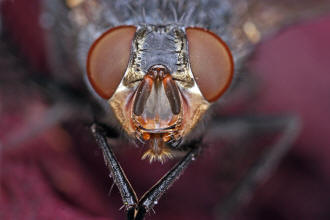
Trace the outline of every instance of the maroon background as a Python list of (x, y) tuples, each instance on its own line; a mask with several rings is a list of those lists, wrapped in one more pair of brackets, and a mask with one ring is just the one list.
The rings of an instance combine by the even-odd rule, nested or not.
[[(262, 44), (258, 49), (252, 67), (263, 80), (262, 94), (256, 106), (258, 112), (269, 113), (291, 112), (300, 116), (303, 123), (303, 129), (293, 148), (283, 161), (279, 169), (266, 183), (259, 187), (251, 202), (238, 214), (237, 219), (330, 219), (330, 82), (330, 16), (323, 17), (294, 26)], [(47, 108), (46, 104), (38, 98), (33, 98), (21, 109), (15, 109), (15, 99), (0, 112), (0, 139), (2, 144), (1, 157), (0, 219), (121, 219), (124, 211), (118, 211), (121, 205), (117, 189), (108, 197), (107, 195), (111, 182), (104, 167), (102, 157), (94, 144), (85, 145), (81, 143), (93, 143), (89, 136), (78, 137), (84, 126), (78, 123), (72, 134), (58, 125), (46, 130), (34, 138), (10, 149), (3, 147), (11, 134), (21, 132), (32, 120), (38, 120)], [(216, 161), (210, 150), (195, 163), (164, 197), (156, 208), (157, 215), (152, 215), (149, 219), (211, 219), (212, 209), (217, 200), (215, 176), (216, 168), (212, 162)], [(6, 1), (3, 12), (6, 17), (5, 22), (12, 35), (12, 40), (21, 53), (37, 71), (47, 73), (47, 64), (45, 60), (45, 52), (42, 42), (43, 36), (38, 24), (38, 1)], [(139, 161), (140, 151), (135, 149), (123, 149), (119, 156), (128, 175), (134, 179), (133, 184), (138, 190), (139, 195), (155, 181), (160, 172), (165, 172), (171, 164), (151, 166), (147, 163)]]

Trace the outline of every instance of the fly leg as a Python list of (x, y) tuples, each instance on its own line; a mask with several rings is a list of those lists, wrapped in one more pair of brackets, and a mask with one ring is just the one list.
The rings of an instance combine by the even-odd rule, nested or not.
[(134, 220), (134, 215), (138, 200), (136, 194), (126, 176), (107, 141), (106, 136), (110, 134), (105, 127), (100, 124), (94, 123), (91, 127), (92, 133), (103, 153), (105, 162), (109, 169), (114, 182), (118, 188), (121, 194), (122, 200), (127, 212), (127, 218), (130, 220)]
[(167, 173), (152, 187), (145, 193), (139, 201), (135, 220), (140, 220), (144, 219), (144, 215), (154, 207), (158, 202), (161, 197), (183, 173), (186, 168), (188, 167), (191, 162), (195, 160), (199, 153), (201, 148), (199, 144), (200, 140), (188, 146), (191, 148), (191, 149), (181, 161), (179, 162)]
[(134, 190), (128, 180), (125, 174), (106, 139), (107, 135), (108, 136), (115, 138), (118, 136), (112, 134), (114, 133), (103, 125), (94, 123), (91, 127), (92, 133), (103, 153), (105, 161), (111, 173), (113, 179), (121, 194), (122, 200), (127, 212), (127, 220), (143, 220), (145, 216), (158, 202), (161, 197), (172, 185), (181, 175), (191, 162), (195, 160), (199, 153), (200, 149), (200, 141), (196, 141), (190, 144), (189, 145), (190, 150), (184, 158), (179, 162), (167, 173), (152, 187), (144, 194), (139, 201)]
[[(245, 123), (245, 129), (253, 133), (272, 133), (280, 130), (280, 136), (275, 143), (267, 147), (265, 147), (258, 157), (252, 164), (245, 174), (240, 178), (238, 182), (230, 192), (217, 204), (215, 212), (216, 219), (228, 219), (235, 211), (244, 200), (243, 198), (249, 197), (261, 182), (265, 181), (276, 168), (281, 160), (288, 151), (296, 138), (300, 130), (299, 121), (296, 117), (267, 117), (243, 117), (230, 120), (232, 124), (231, 133), (236, 123), (241, 125), (239, 126), (243, 128)], [(217, 130), (222, 130), (218, 124)], [(241, 129), (242, 134), (246, 132), (244, 131)], [(228, 123), (226, 127), (230, 127)], [(242, 128), (237, 128), (236, 131)], [(223, 133), (224, 129), (222, 129)]]

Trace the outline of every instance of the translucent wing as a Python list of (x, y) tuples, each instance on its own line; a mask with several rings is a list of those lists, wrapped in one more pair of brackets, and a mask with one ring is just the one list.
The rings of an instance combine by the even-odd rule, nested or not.
[(267, 36), (274, 33), (291, 24), (315, 17), (326, 13), (330, 13), (330, 0), (249, 0), (228, 0), (228, 7), (232, 9), (228, 15), (228, 22), (223, 29), (219, 28), (217, 33), (225, 39), (230, 46), (236, 60), (238, 61), (242, 58), (246, 57), (245, 55), (252, 51), (251, 49), (255, 44), (260, 42)]

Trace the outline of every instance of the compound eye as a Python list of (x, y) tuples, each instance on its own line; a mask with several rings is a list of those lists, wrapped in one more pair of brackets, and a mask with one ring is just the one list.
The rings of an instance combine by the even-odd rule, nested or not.
[(230, 85), (233, 75), (233, 70), (234, 68), (232, 55), (227, 45), (218, 36), (211, 32), (201, 28), (187, 28), (186, 31), (188, 43), (189, 55), (191, 70), (203, 96), (210, 102), (216, 101), (226, 90)]
[(132, 26), (119, 26), (109, 30), (103, 34), (94, 42), (89, 51), (87, 62), (87, 69), (88, 79), (95, 91), (100, 96), (105, 99), (109, 99), (113, 94), (117, 88), (127, 68), (129, 60), (132, 41), (136, 31), (136, 27)]

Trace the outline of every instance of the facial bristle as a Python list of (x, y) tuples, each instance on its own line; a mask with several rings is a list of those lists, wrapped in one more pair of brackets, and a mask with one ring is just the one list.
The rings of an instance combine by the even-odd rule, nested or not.
[(150, 163), (158, 161), (159, 162), (163, 164), (165, 162), (169, 159), (173, 159), (173, 155), (170, 149), (168, 148), (162, 148), (162, 151), (159, 153), (155, 153), (152, 149), (148, 149), (143, 155), (141, 158), (143, 160), (148, 158)]

